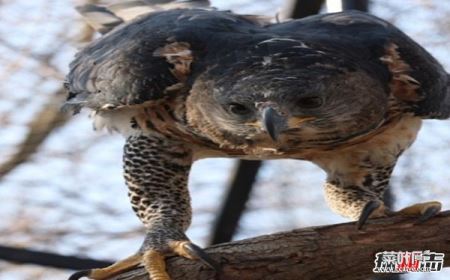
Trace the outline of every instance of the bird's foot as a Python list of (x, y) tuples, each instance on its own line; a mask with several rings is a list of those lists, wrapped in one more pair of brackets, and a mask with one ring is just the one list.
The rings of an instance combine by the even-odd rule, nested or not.
[(103, 268), (85, 270), (79, 271), (71, 275), (68, 280), (77, 280), (81, 278), (86, 277), (92, 279), (100, 280), (107, 279), (121, 273), (129, 270), (142, 264), (142, 254), (135, 254), (123, 260), (117, 262), (107, 267)]
[[(148, 249), (145, 243), (143, 248), (140, 253), (131, 256), (121, 261), (119, 261), (105, 268), (86, 270), (77, 272), (70, 276), (69, 280), (77, 280), (83, 277), (98, 280), (105, 280), (124, 272), (128, 271), (138, 266), (144, 266), (149, 275), (149, 278), (153, 280), (170, 280), (170, 277), (167, 272), (165, 260), (166, 256), (174, 254), (188, 258), (201, 261), (209, 267), (217, 271), (220, 269), (219, 265), (206, 254), (204, 250), (189, 241), (184, 240), (182, 241), (168, 241), (165, 245), (164, 250)], [(168, 248), (170, 252), (166, 252)]]
[(414, 216), (418, 217), (417, 223), (422, 223), (428, 220), (433, 217), (440, 212), (442, 206), (441, 202), (433, 201), (428, 202), (415, 204), (410, 206), (394, 212), (389, 210), (385, 206), (383, 202), (374, 200), (368, 202), (363, 209), (361, 213), (357, 222), (357, 228), (360, 230), (369, 218), (381, 217), (396, 216), (398, 215), (403, 216)]
[[(220, 269), (219, 265), (206, 254), (203, 249), (194, 244), (189, 241), (169, 241), (168, 245), (173, 253), (180, 256), (190, 259), (195, 260), (199, 260), (212, 269), (217, 271)], [(155, 280), (170, 280), (170, 276), (168, 274), (166, 270), (165, 255), (155, 250), (151, 250), (144, 251), (143, 258), (143, 264), (150, 277), (150, 279)]]
[(441, 211), (442, 205), (440, 202), (436, 201), (428, 201), (430, 202), (419, 203), (406, 207), (396, 212), (393, 212), (393, 215), (412, 216), (416, 216), (419, 218), (418, 219), (416, 223), (422, 223), (428, 220), (433, 217)]

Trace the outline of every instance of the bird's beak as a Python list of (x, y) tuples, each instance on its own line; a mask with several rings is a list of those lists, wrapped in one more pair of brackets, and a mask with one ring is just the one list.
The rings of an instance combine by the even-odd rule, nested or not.
[(272, 140), (276, 141), (277, 140), (280, 133), (286, 126), (286, 119), (282, 116), (274, 109), (270, 107), (265, 107), (262, 111), (262, 122), (263, 128), (269, 135), (272, 139)]

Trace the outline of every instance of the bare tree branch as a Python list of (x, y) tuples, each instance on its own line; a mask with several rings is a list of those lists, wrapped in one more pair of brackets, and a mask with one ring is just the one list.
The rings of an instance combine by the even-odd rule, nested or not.
[(42, 56), (31, 51), (31, 48), (19, 49), (15, 46), (11, 44), (3, 38), (0, 38), (0, 45), (4, 47), (10, 51), (14, 52), (27, 59), (31, 59), (38, 63), (39, 65), (41, 75), (50, 77), (54, 77), (56, 79), (62, 80), (64, 76), (57, 68), (50, 63), (51, 58), (55, 55), (52, 51), (48, 57)]
[[(61, 84), (61, 87), (52, 94), (49, 95), (49, 100), (42, 108), (32, 119), (32, 120), (28, 125), (28, 131), (24, 140), (19, 144), (16, 152), (8, 159), (0, 165), (0, 180), (18, 166), (28, 160), (38, 149), (41, 145), (54, 130), (67, 122), (68, 116), (60, 111), (61, 106), (66, 98), (65, 90)], [(51, 75), (58, 79), (62, 79), (64, 75), (59, 72), (59, 70), (50, 64), (51, 57), (41, 57), (30, 52), (20, 53), (31, 58), (39, 63), (41, 68), (47, 75)], [(90, 41), (94, 34), (94, 30), (90, 28), (85, 23), (85, 27), (80, 35), (79, 41)], [(14, 46), (10, 45), (7, 41), (0, 39), (0, 44), (1, 44), (11, 50), (15, 50)], [(100, 0), (88, 0), (87, 3), (96, 4)], [(54, 55), (55, 51), (51, 53)]]
[[(223, 270), (217, 275), (212, 271), (204, 268), (197, 262), (179, 257), (168, 258), (168, 270), (173, 280), (180, 279), (269, 279), (273, 280), (302, 279), (367, 279), (375, 275), (372, 271), (374, 266), (375, 254), (382, 251), (420, 251), (429, 250), (445, 254), (444, 266), (450, 266), (450, 211), (446, 211), (423, 224), (415, 225), (416, 218), (395, 217), (373, 220), (362, 230), (357, 230), (354, 223), (349, 223), (307, 228), (269, 235), (213, 246), (206, 250), (214, 259), (221, 262)], [(115, 277), (111, 280), (147, 280), (146, 272), (140, 267)]]
[(54, 129), (65, 123), (68, 117), (67, 114), (60, 112), (60, 107), (65, 98), (65, 93), (64, 95), (61, 89), (51, 96), (49, 100), (42, 108), (32, 119), (32, 120), (28, 125), (28, 132), (24, 140), (20, 143), (16, 152), (6, 161), (0, 165), (0, 180), (17, 166), (27, 161), (31, 155), (33, 155), (44, 141)]

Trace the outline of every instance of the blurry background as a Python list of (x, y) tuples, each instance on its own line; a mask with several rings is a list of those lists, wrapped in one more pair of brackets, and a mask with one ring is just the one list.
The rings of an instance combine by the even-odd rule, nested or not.
[[(56, 111), (65, 97), (61, 87), (68, 64), (76, 51), (92, 34), (73, 7), (86, 2), (66, 0), (0, 0), (0, 245), (103, 260), (117, 260), (132, 254), (141, 244), (143, 236), (142, 226), (130, 208), (121, 170), (121, 152), (124, 140), (119, 135), (109, 135), (105, 132), (93, 132), (86, 111), (68, 120)], [(248, 202), (233, 239), (239, 239), (307, 226), (346, 222), (325, 205), (322, 186), (326, 175), (311, 163), (289, 160), (263, 162)], [(391, 183), (395, 210), (413, 203), (429, 200), (441, 200), (445, 209), (450, 209), (450, 121), (426, 121), (417, 142), (400, 160)], [(435, 0), (405, 0), (399, 1), (379, 0), (370, 2), (370, 12), (394, 23), (433, 54), (450, 70), (450, 2)], [(237, 161), (222, 159), (197, 161), (191, 174), (190, 185), (194, 211), (193, 222), (188, 234), (193, 241), (205, 246), (210, 242), (213, 225), (227, 192)], [(65, 279), (72, 271), (33, 265), (15, 264), (0, 260), (0, 280), (31, 279)], [(219, 9), (229, 9), (241, 13), (263, 14), (273, 16), (287, 5), (284, 0), (259, 1), (251, 0), (210, 1)], [(450, 279), (450, 268), (442, 272), (431, 274), (409, 274), (402, 279)], [(339, 1), (328, 1), (328, 10), (334, 11), (339, 8)], [(22, 143), (31, 130), (33, 134), (26, 143)]]

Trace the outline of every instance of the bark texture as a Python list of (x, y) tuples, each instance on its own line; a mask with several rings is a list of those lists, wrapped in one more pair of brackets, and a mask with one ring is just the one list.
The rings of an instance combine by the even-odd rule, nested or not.
[[(404, 251), (427, 250), (446, 254), (444, 266), (450, 266), (450, 211), (446, 211), (426, 222), (421, 224), (415, 224), (417, 218), (395, 217), (371, 220), (362, 230), (357, 230), (354, 223), (349, 223), (299, 229), (291, 231), (262, 236), (244, 240), (212, 246), (205, 250), (223, 266), (220, 274), (205, 268), (200, 263), (179, 257), (168, 258), (168, 270), (173, 280), (182, 279), (198, 279), (202, 280), (211, 279), (238, 279), (242, 280), (253, 279), (287, 280), (308, 279), (369, 279), (376, 275), (372, 272), (376, 253), (382, 251)], [(117, 276), (112, 280), (148, 280), (144, 269), (139, 267), (133, 270)]]

